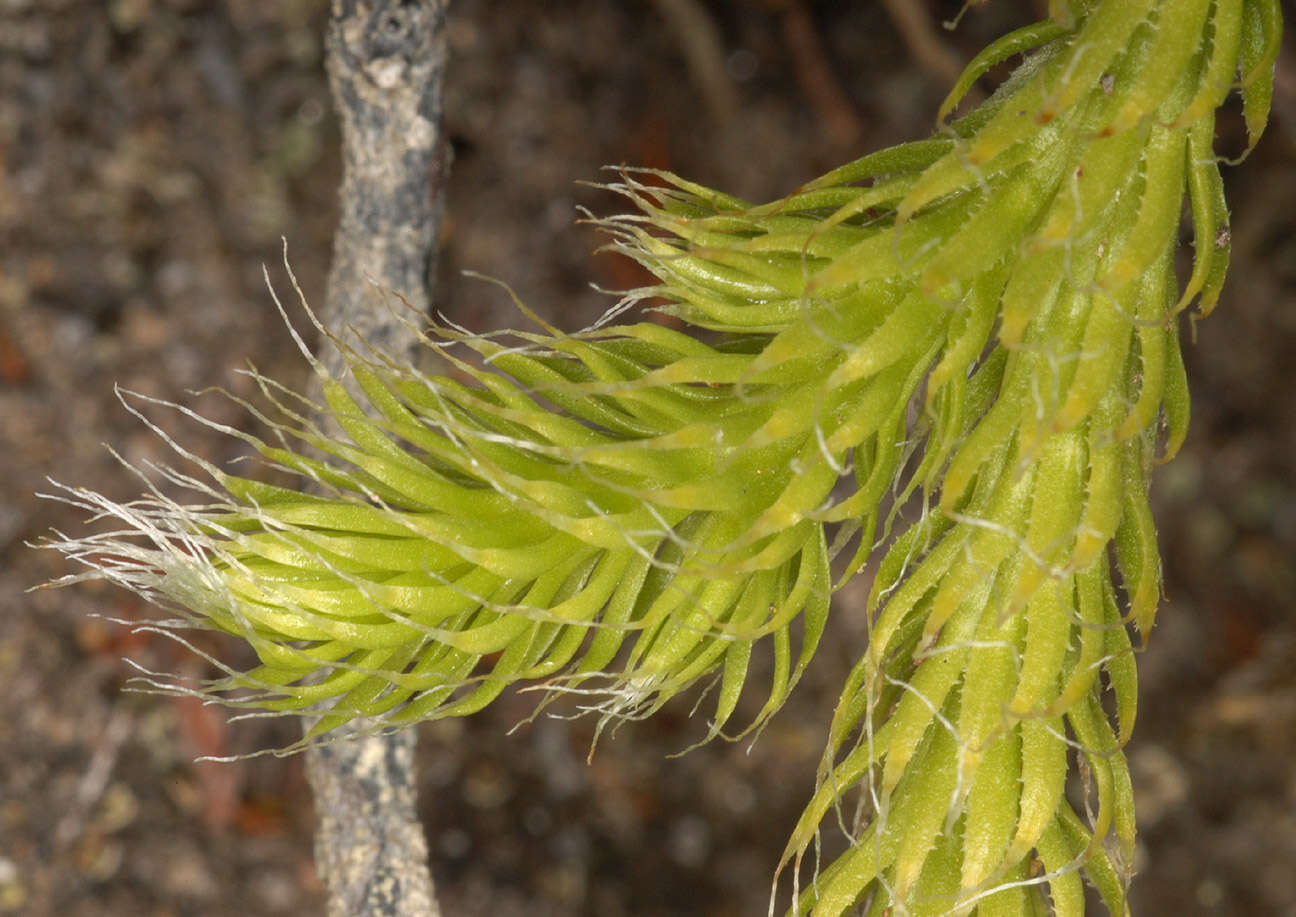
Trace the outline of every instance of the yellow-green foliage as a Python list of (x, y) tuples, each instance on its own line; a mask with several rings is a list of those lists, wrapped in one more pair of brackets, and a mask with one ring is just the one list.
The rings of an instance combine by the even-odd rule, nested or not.
[[(718, 682), (711, 735), (727, 731), (759, 644), (774, 654), (767, 701), (743, 732), (776, 712), (816, 651), (835, 586), (862, 570), (906, 499), (917, 494), (922, 508), (880, 559), (867, 606), (870, 636), (833, 713), (818, 786), (787, 847), (799, 913), (1022, 914), (1083, 912), (1082, 874), (1119, 914), (1135, 845), (1130, 779), (1121, 749), (1133, 727), (1137, 686), (1130, 631), (1146, 639), (1159, 601), (1160, 571), (1145, 476), (1183, 442), (1189, 405), (1179, 338), (1185, 308), (1208, 314), (1217, 300), (1228, 260), (1228, 218), (1213, 146), (1215, 109), (1239, 88), (1252, 144), (1265, 124), (1280, 26), (1277, 0), (1057, 0), (1050, 20), (1005, 37), (971, 63), (942, 114), (992, 65), (1021, 53), (1025, 62), (990, 101), (926, 139), (863, 157), (772, 203), (757, 206), (664, 174), (627, 173), (618, 185), (639, 213), (604, 221), (617, 247), (653, 271), (659, 284), (631, 296), (661, 296), (684, 330), (651, 321), (496, 337), (439, 327), (427, 342), (454, 364), (451, 375), (431, 377), (377, 355), (350, 354), (351, 383), (324, 377), (327, 407), (346, 437), (327, 437), (301, 416), (307, 409), (267, 383), (281, 445), (251, 440), (264, 457), (319, 484), (316, 496), (252, 481), (213, 467), (203, 506), (180, 507), (156, 495), (124, 508), (77, 490), (69, 498), (120, 517), (134, 530), (59, 544), (103, 575), (182, 611), (190, 622), (244, 636), (262, 663), (202, 688), (227, 702), (275, 711), (326, 711), (313, 737), (363, 714), (385, 727), (479, 710), (514, 682), (573, 692), (607, 719), (643, 716), (703, 678)], [(833, 825), (851, 834), (846, 852), (805, 881), (801, 859)], [(1174, 269), (1185, 198), (1194, 240), (1191, 271), (1180, 284)], [(1087, 800), (1078, 808), (1063, 786), (1075, 771), (1085, 775)]]

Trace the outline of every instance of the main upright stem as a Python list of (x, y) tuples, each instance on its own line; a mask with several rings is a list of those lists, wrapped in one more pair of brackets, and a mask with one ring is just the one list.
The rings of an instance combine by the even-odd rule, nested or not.
[[(435, 260), (446, 162), (441, 127), (443, 78), (446, 60), (444, 28), (447, 0), (333, 0), (326, 54), (330, 82), (341, 125), (344, 172), (340, 195), (340, 212), (323, 320), (340, 338), (353, 345), (369, 345), (392, 355), (411, 353), (416, 337), (397, 318), (387, 298), (393, 290), (421, 312), (427, 310)], [(408, 729), (387, 735), (361, 736), (308, 749), (307, 770), (317, 808), (316, 863), (328, 890), (329, 917), (439, 917), (423, 831), (415, 805), (415, 731)], [(345, 364), (336, 348), (324, 341), (321, 359), (334, 377), (345, 378)]]

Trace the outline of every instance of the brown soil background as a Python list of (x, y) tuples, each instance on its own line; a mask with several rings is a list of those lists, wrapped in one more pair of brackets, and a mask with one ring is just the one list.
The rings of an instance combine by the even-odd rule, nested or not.
[[(168, 459), (166, 447), (116, 401), (114, 386), (198, 405), (220, 421), (247, 427), (249, 420), (217, 398), (185, 394), (215, 384), (248, 395), (247, 362), (290, 384), (306, 377), (260, 279), (263, 263), (281, 283), (280, 236), (309, 297), (322, 302), (339, 179), (338, 140), (321, 61), (325, 0), (0, 0), (0, 913), (39, 915), (305, 915), (323, 912), (310, 846), (311, 804), (299, 759), (257, 758), (234, 764), (193, 763), (198, 754), (241, 754), (293, 741), (291, 721), (225, 722), (223, 714), (185, 701), (123, 692), (128, 657), (149, 668), (203, 673), (193, 659), (165, 641), (92, 617), (147, 618), (134, 598), (103, 588), (25, 591), (67, 571), (56, 554), (26, 547), (53, 527), (76, 532), (79, 514), (35, 497), (50, 477), (128, 499), (141, 485), (102, 445), (134, 463)], [(659, 2), (455, 0), (446, 125), (456, 151), (435, 303), (458, 322), (482, 330), (516, 322), (498, 289), (460, 275), (467, 268), (507, 280), (531, 306), (564, 327), (579, 327), (612, 302), (588, 286), (625, 287), (639, 280), (575, 220), (578, 205), (605, 214), (621, 207), (611, 195), (579, 184), (610, 163), (658, 165), (750, 198), (771, 198), (871, 147), (925, 135), (948, 79), (930, 59), (916, 60), (880, 4), (717, 0), (700, 4), (723, 40), (718, 89), (695, 76)], [(1222, 304), (1187, 351), (1195, 411), (1188, 447), (1154, 482), (1169, 597), (1143, 664), (1142, 720), (1131, 748), (1143, 842), (1134, 909), (1147, 915), (1296, 915), (1296, 385), (1296, 60), (1287, 47), (1271, 130), (1247, 164), (1226, 174), (1235, 221), (1233, 274)], [(446, 915), (763, 915), (770, 874), (810, 786), (825, 727), (822, 713), (863, 633), (846, 600), (818, 664), (754, 749), (721, 743), (672, 759), (704, 731), (685, 704), (622, 730), (585, 764), (593, 723), (548, 719), (507, 734), (529, 709), (525, 699), (505, 699), (475, 720), (426, 726), (420, 748), (422, 807)], [(997, 0), (936, 39), (958, 61), (1034, 13), (1026, 0)], [(188, 447), (219, 463), (240, 454), (234, 443), (174, 417), (166, 422)], [(807, 40), (822, 45), (822, 73), (798, 55)], [(1222, 148), (1241, 149), (1236, 123), (1222, 129)], [(931, 22), (958, 11), (933, 1)]]

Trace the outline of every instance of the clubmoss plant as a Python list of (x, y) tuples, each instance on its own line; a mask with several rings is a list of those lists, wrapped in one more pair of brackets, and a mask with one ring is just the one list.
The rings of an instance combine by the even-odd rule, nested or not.
[[(1087, 879), (1113, 913), (1123, 913), (1136, 836), (1130, 777), (1122, 751), (1136, 719), (1135, 647), (1151, 630), (1162, 584), (1147, 482), (1150, 468), (1179, 450), (1190, 411), (1180, 340), (1184, 312), (1211, 313), (1228, 264), (1228, 218), (1214, 146), (1216, 109), (1237, 89), (1252, 146), (1265, 125), (1281, 26), (1278, 0), (1053, 0), (1049, 19), (1004, 37), (975, 58), (945, 103), (935, 135), (855, 160), (775, 202), (756, 206), (665, 173), (624, 171), (616, 185), (638, 212), (601, 221), (616, 247), (656, 275), (597, 325), (571, 335), (550, 327), (498, 336), (436, 326), (422, 338), (453, 369), (435, 377), (380, 353), (347, 351), (348, 381), (321, 374), (327, 404), (316, 406), (262, 378), (272, 439), (240, 435), (271, 464), (315, 485), (311, 494), (231, 474), (189, 454), (201, 477), (166, 472), (201, 500), (181, 506), (158, 491), (123, 506), (76, 488), (61, 497), (124, 524), (106, 533), (52, 542), (98, 577), (119, 583), (180, 614), (166, 629), (213, 628), (245, 638), (261, 664), (195, 687), (148, 678), (148, 684), (267, 712), (323, 713), (309, 740), (363, 716), (385, 728), (481, 710), (511, 684), (576, 695), (606, 723), (648, 715), (700, 681), (716, 688), (709, 736), (745, 736), (775, 714), (816, 653), (835, 589), (877, 560), (867, 606), (836, 612), (867, 616), (869, 636), (832, 712), (819, 780), (786, 849), (796, 914), (1083, 914)], [(756, 651), (773, 653), (767, 700), (750, 721), (731, 726)], [(1024, 62), (985, 104), (946, 124), (962, 95), (995, 65), (1020, 55)], [(638, 300), (652, 296), (676, 322), (620, 322)], [(819, 865), (819, 833), (839, 825), (850, 837), (844, 854)], [(1175, 273), (1185, 200), (1193, 239), (1190, 269)], [(322, 408), (342, 433), (326, 433), (306, 418)], [(813, 880), (799, 866), (813, 850)]]

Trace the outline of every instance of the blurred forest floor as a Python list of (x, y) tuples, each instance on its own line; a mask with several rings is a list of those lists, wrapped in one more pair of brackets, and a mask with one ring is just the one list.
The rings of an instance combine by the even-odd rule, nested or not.
[[(218, 396), (187, 394), (214, 385), (252, 396), (247, 363), (291, 385), (306, 376), (260, 277), (263, 263), (284, 289), (280, 236), (309, 298), (322, 303), (339, 180), (338, 137), (321, 60), (326, 0), (0, 0), (0, 736), (0, 913), (39, 915), (316, 915), (323, 904), (311, 857), (311, 805), (298, 757), (194, 764), (197, 755), (246, 753), (292, 742), (298, 727), (285, 719), (226, 723), (224, 713), (188, 701), (122, 692), (130, 658), (149, 669), (205, 674), (194, 658), (167, 641), (92, 616), (144, 621), (151, 613), (130, 596), (94, 586), (28, 593), (28, 587), (68, 572), (57, 555), (24, 544), (83, 524), (72, 509), (35, 498), (49, 477), (127, 500), (142, 485), (102, 444), (134, 464), (169, 461), (167, 446), (118, 403), (113, 386), (195, 405), (217, 421), (251, 429), (248, 417)], [(927, 45), (904, 41), (882, 4), (760, 0), (454, 1), (446, 125), (455, 150), (435, 304), (454, 321), (480, 331), (520, 321), (504, 292), (460, 272), (475, 270), (507, 281), (530, 306), (565, 329), (583, 326), (614, 301), (590, 287), (627, 288), (644, 279), (576, 221), (578, 206), (603, 215), (625, 206), (609, 193), (576, 182), (605, 179), (603, 164), (656, 165), (752, 199), (770, 199), (871, 148), (925, 135), (954, 67), (996, 36), (1035, 17), (1040, 3), (994, 0)], [(1296, 359), (1296, 57), (1287, 43), (1270, 133), (1243, 168), (1225, 171), (1234, 213), (1232, 278), (1220, 307), (1187, 350), (1195, 416), (1185, 452), (1154, 477), (1169, 596), (1143, 664), (1141, 720), (1131, 749), (1143, 843), (1134, 910), (1147, 915), (1296, 915)], [(754, 748), (720, 742), (672, 759), (705, 732), (686, 703), (604, 739), (587, 765), (593, 722), (546, 719), (506, 734), (530, 709), (525, 698), (504, 699), (479, 718), (424, 727), (420, 751), (422, 805), (445, 915), (763, 915), (772, 869), (812, 784), (830, 701), (865, 632), (847, 593), (818, 663)], [(165, 422), (186, 447), (219, 463), (238, 457), (240, 444), (171, 415)], [(690, 49), (676, 26), (685, 10), (705, 13), (720, 43)], [(1222, 149), (1242, 149), (1236, 117), (1222, 129)], [(956, 14), (958, 2), (932, 2), (929, 25)]]

